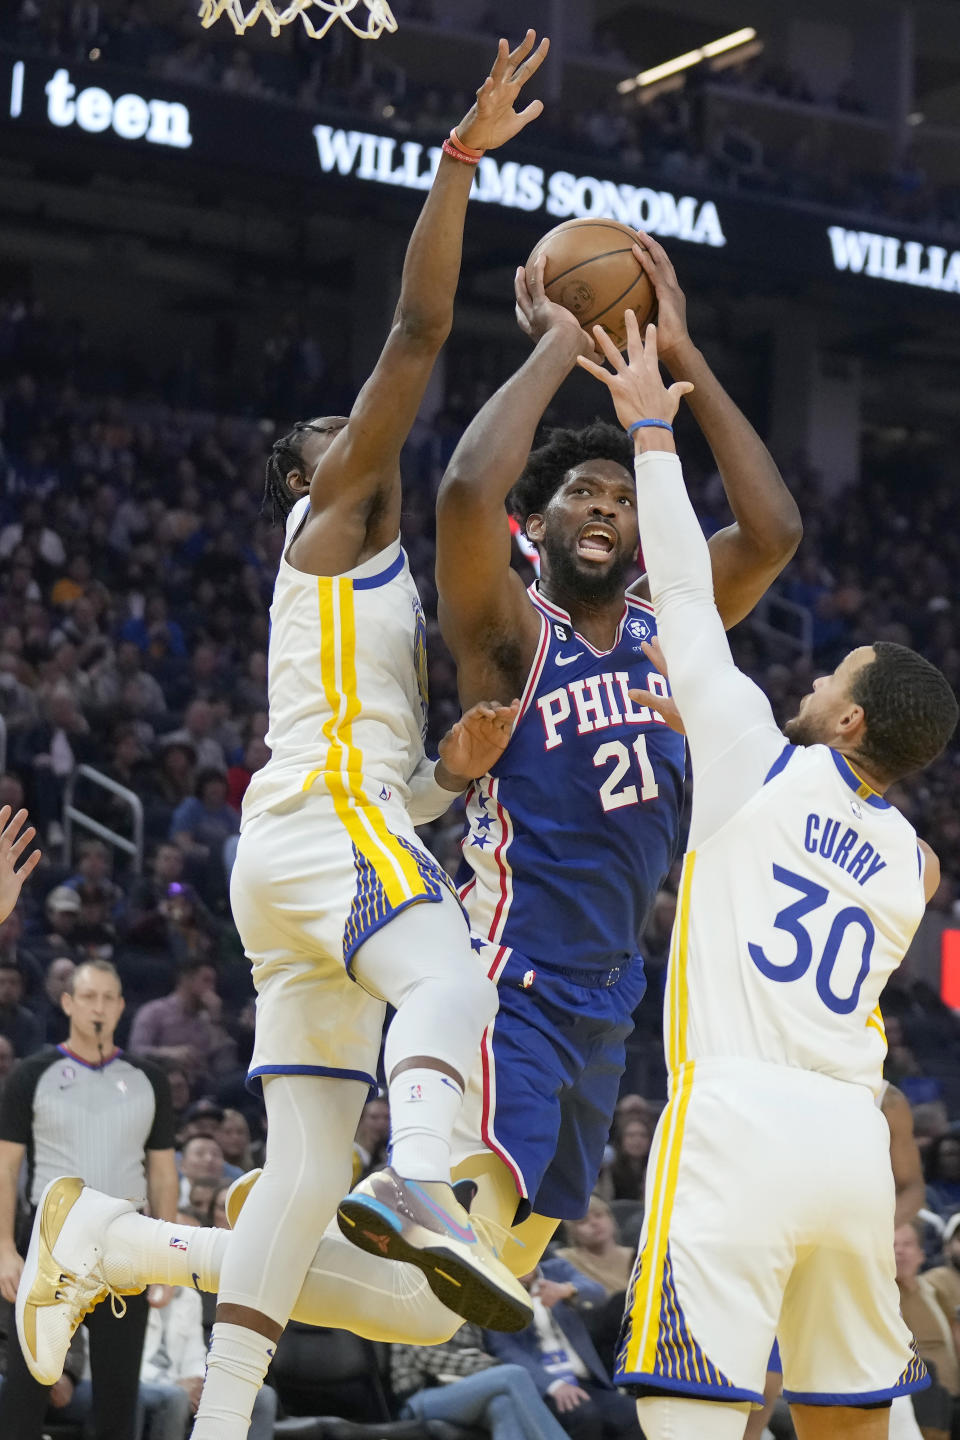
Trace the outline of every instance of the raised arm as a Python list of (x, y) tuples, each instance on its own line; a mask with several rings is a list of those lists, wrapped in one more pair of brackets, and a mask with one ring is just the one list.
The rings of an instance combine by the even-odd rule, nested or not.
[(505, 506), (507, 496), (523, 470), (544, 412), (581, 353), (595, 353), (593, 346), (571, 313), (546, 299), (543, 286), (544, 257), (537, 265), (529, 290), (521, 268), (515, 276), (518, 321), (536, 346), (524, 365), (488, 400), (465, 432), (450, 461), (438, 494), (436, 572), (442, 633), (460, 667), (475, 653), (477, 646), (506, 630), (533, 650), (540, 625), (527, 600), (521, 579), (511, 567), (511, 538)]
[(629, 365), (598, 326), (594, 333), (613, 370), (609, 371), (583, 358), (580, 363), (610, 388), (619, 420), (627, 429), (636, 422), (654, 422), (635, 429), (638, 518), (659, 634), (669, 667), (671, 685), (690, 745), (695, 785), (689, 844), (692, 848), (720, 828), (760, 785), (787, 741), (776, 726), (767, 697), (734, 663), (714, 599), (709, 550), (686, 491), (672, 436), (672, 421), (683, 395), (690, 392), (690, 382), (678, 382), (665, 390), (658, 366), (656, 326), (649, 326), (642, 342), (635, 315), (628, 313)]
[[(305, 549), (311, 562), (302, 567), (332, 574), (342, 567), (342, 554), (359, 545), (371, 554), (395, 538), (400, 521), (399, 455), (417, 413), (437, 355), (450, 330), (461, 259), (463, 227), (475, 166), (445, 152), (408, 246), (395, 319), (380, 358), (356, 400), (347, 423), (320, 458), (310, 484), (311, 511), (295, 563), (302, 564)], [(457, 144), (474, 153), (500, 147), (542, 111), (542, 103), (536, 100), (518, 115), (513, 107), (523, 85), (540, 66), (550, 43), (545, 40), (535, 49), (535, 32), (531, 31), (513, 52), (502, 39), (491, 73), (477, 92), (477, 102), (456, 129)], [(334, 523), (319, 535), (317, 523), (331, 517)]]
[(765, 444), (716, 377), (700, 350), (693, 344), (686, 325), (686, 300), (666, 250), (652, 237), (640, 232), (643, 244), (634, 249), (656, 292), (657, 304), (658, 355), (675, 380), (694, 384), (687, 403), (712, 451), (735, 522), (717, 533), (709, 541), (716, 604), (727, 630), (747, 616), (797, 550), (802, 534), (801, 514)]

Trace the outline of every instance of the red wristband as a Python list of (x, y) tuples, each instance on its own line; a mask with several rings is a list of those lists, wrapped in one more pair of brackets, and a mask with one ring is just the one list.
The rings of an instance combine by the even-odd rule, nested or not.
[(486, 152), (482, 149), (474, 149), (465, 145), (460, 138), (457, 131), (456, 126), (451, 129), (449, 137), (450, 144), (465, 157), (477, 162)]
[(474, 158), (457, 148), (449, 139), (445, 139), (441, 147), (443, 152), (452, 158), (464, 164), (475, 167), (479, 162), (480, 156), (479, 154)]

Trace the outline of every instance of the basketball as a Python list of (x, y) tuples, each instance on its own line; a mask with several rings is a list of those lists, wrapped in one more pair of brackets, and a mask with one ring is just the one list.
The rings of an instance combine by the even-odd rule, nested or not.
[(544, 279), (546, 296), (571, 311), (586, 330), (600, 323), (620, 350), (626, 348), (625, 311), (633, 308), (642, 328), (652, 317), (656, 302), (653, 286), (631, 250), (637, 242), (636, 233), (626, 225), (612, 220), (582, 218), (567, 221), (547, 233), (532, 250), (526, 265), (526, 277), (529, 285), (534, 263), (543, 252), (547, 257)]

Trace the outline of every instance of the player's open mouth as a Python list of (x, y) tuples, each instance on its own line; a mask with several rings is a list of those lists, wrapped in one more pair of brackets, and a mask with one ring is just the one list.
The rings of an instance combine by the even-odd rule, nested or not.
[(577, 543), (577, 554), (594, 559), (603, 559), (610, 555), (616, 547), (617, 541), (616, 532), (610, 527), (592, 522), (581, 531)]

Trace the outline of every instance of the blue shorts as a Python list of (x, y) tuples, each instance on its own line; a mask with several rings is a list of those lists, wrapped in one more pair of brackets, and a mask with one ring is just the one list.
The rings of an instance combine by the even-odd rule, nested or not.
[(531, 1211), (557, 1219), (580, 1219), (585, 1213), (598, 1177), (625, 1067), (625, 1042), (634, 1027), (632, 1017), (647, 988), (642, 959), (637, 955), (625, 966), (603, 971), (566, 970), (532, 961), (519, 953), (484, 943), (482, 955), (499, 984), (499, 1012), (484, 1035), (481, 1066), (471, 1079), (453, 1147), (455, 1165), (486, 1148), (499, 1155), (514, 1176), (519, 1196), (518, 1221)]

